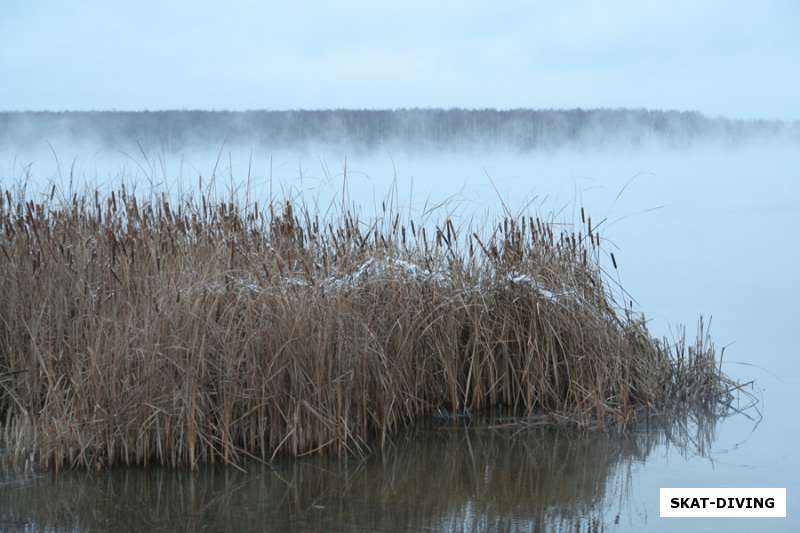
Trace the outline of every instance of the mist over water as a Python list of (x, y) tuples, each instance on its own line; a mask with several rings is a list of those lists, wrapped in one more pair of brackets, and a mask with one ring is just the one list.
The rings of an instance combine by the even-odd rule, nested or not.
[[(409, 216), (439, 218), (451, 214), (459, 223), (479, 227), (493, 221), (505, 211), (551, 213), (558, 220), (575, 221), (582, 206), (600, 225), (600, 232), (619, 262), (618, 272), (609, 268), (635, 300), (634, 308), (648, 315), (653, 333), (671, 336), (685, 323), (690, 337), (699, 313), (713, 317), (711, 332), (719, 347), (727, 345), (722, 369), (742, 382), (753, 380), (763, 418), (759, 425), (742, 416), (720, 422), (707, 458), (661, 443), (628, 462), (626, 493), (607, 492), (625, 501), (620, 516), (604, 515), (598, 520), (610, 530), (668, 529), (672, 524), (658, 519), (658, 488), (668, 486), (786, 486), (790, 495), (800, 492), (800, 464), (793, 450), (800, 437), (793, 405), (800, 377), (796, 339), (800, 246), (796, 233), (800, 225), (800, 144), (783, 136), (732, 143), (707, 140), (680, 146), (659, 143), (561, 146), (525, 151), (510, 147), (435, 149), (397, 144), (367, 148), (315, 142), (272, 149), (262, 143), (224, 142), (176, 150), (142, 146), (130, 141), (113, 144), (59, 139), (22, 146), (0, 145), (0, 183), (4, 188), (26, 186), (30, 196), (49, 194), (54, 184), (62, 193), (96, 187), (108, 193), (123, 182), (143, 195), (163, 192), (177, 196), (207, 192), (255, 203), (292, 197), (325, 210), (343, 203), (354, 206), (366, 217), (380, 211), (385, 200)], [(791, 507), (788, 520), (770, 523), (778, 530), (790, 531), (799, 526)], [(746, 521), (728, 521), (728, 530), (747, 531), (753, 526)], [(464, 499), (480, 504), (480, 491), (470, 489)], [(688, 529), (705, 525), (687, 520), (680, 523)], [(591, 457), (591, 447), (581, 452)]]
[[(524, 2), (3, 1), (0, 5), (0, 531), (800, 531), (800, 2), (738, 0)], [(467, 384), (491, 395), (531, 376), (525, 404), (564, 389), (578, 401), (628, 413), (629, 398), (655, 398), (644, 394), (667, 366), (656, 371), (602, 338), (618, 333), (614, 320), (623, 313), (628, 332), (644, 330), (637, 313), (647, 318), (647, 334), (695, 340), (698, 317), (709, 331), (723, 372), (741, 384), (741, 393), (724, 416), (700, 408), (633, 419), (626, 428), (580, 432), (501, 411), (464, 413), (440, 408), (362, 455), (277, 456), (267, 463), (205, 464), (196, 470), (155, 466), (104, 468), (137, 457), (196, 457), (196, 442), (208, 457), (261, 439), (261, 455), (317, 441), (328, 450), (326, 420), (349, 440), (352, 418), (367, 436), (373, 420), (429, 401), (405, 390), (436, 388), (441, 370), (454, 405), (461, 369)], [(436, 227), (445, 218), (447, 253), (467, 255), (468, 246), (450, 246), (501, 229), (505, 218), (525, 215), (544, 218), (555, 239), (577, 227), (603, 240), (586, 250), (598, 254), (585, 283), (561, 262), (533, 261), (534, 272), (510, 272), (500, 299), (481, 291), (482, 280), (467, 285), (469, 298), (436, 318), (443, 280), (457, 281), (444, 246), (428, 254)], [(663, 487), (787, 488), (787, 519), (660, 519), (658, 490)], [(291, 224), (290, 215), (348, 213), (343, 240), (316, 224)], [(477, 308), (474, 327), (458, 318), (431, 341), (392, 347), (394, 332), (421, 338), (454, 315)], [(99, 470), (34, 471), (48, 449)], [(596, 331), (583, 289), (618, 308)], [(695, 399), (708, 381), (697, 378), (676, 356), (673, 383), (690, 382)], [(521, 370), (508, 363), (507, 346), (542, 346)], [(492, 278), (517, 258), (475, 250)], [(386, 258), (369, 223), (389, 227), (390, 212), (398, 232), (383, 234), (396, 257)], [(123, 189), (142, 228), (124, 227), (131, 212), (103, 199)], [(371, 380), (374, 352), (383, 362), (414, 362)], [(532, 292), (537, 315), (515, 298), (521, 279)], [(462, 345), (487, 347), (458, 369)], [(531, 250), (546, 258), (550, 251), (531, 230)], [(579, 290), (555, 294), (550, 275)], [(361, 400), (342, 398), (339, 389), (360, 386)], [(335, 387), (336, 414), (319, 416)], [(56, 206), (77, 201), (71, 220)], [(409, 219), (414, 248), (403, 257)], [(604, 374), (618, 376), (615, 387), (604, 386)], [(697, 376), (714, 374), (707, 358)], [(421, 298), (394, 300), (404, 290)], [(345, 369), (360, 357), (360, 373)]]

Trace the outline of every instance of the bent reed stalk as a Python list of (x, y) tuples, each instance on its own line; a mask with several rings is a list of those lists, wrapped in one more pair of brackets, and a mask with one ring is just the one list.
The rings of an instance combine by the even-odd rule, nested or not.
[(720, 372), (713, 347), (702, 328), (693, 347), (653, 339), (643, 318), (617, 303), (601, 265), (601, 240), (589, 217), (571, 229), (538, 217), (508, 216), (481, 233), (457, 227), (449, 217), (434, 225), (407, 220), (390, 207), (364, 223), (351, 209), (326, 218), (293, 201), (253, 206), (201, 196), (176, 201), (161, 195), (144, 200), (122, 188), (104, 197), (98, 192), (32, 201), (25, 194), (3, 191), (0, 207), (0, 404), (8, 455), (18, 462), (41, 468), (86, 467), (153, 463), (194, 467), (203, 462), (239, 463), (248, 458), (268, 460), (279, 453), (362, 452), (400, 428), (438, 410), (477, 410), (502, 406), (524, 416), (552, 414), (581, 426), (629, 422), (640, 412), (678, 401), (715, 404), (728, 395), (728, 381)]

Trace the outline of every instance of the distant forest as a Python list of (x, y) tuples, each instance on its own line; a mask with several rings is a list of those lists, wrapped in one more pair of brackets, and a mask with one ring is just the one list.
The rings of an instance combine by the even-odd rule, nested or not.
[(54, 139), (83, 140), (88, 139), (110, 145), (137, 142), (149, 147), (157, 146), (168, 151), (197, 146), (240, 143), (280, 147), (315, 143), (340, 144), (369, 149), (381, 146), (398, 144), (437, 149), (463, 147), (505, 147), (522, 150), (544, 149), (568, 146), (636, 145), (654, 141), (671, 145), (690, 145), (700, 140), (713, 140), (733, 143), (782, 135), (800, 141), (800, 125), (796, 123), (709, 118), (697, 112), (659, 111), (631, 109), (512, 110), (418, 109), (383, 110), (195, 111), (189, 110), (138, 112), (0, 112), (0, 144), (22, 146)]

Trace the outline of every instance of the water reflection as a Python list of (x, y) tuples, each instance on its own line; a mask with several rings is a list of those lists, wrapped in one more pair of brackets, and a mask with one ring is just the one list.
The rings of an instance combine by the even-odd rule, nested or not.
[(714, 438), (715, 419), (685, 414), (668, 422), (652, 420), (623, 434), (612, 432), (581, 434), (549, 428), (519, 430), (495, 419), (476, 422), (469, 428), (456, 425), (420, 428), (398, 437), (393, 443), (363, 459), (323, 457), (296, 460), (282, 459), (270, 465), (250, 464), (245, 473), (230, 467), (207, 467), (198, 472), (157, 468), (122, 468), (101, 474), (73, 472), (27, 476), (6, 471), (0, 478), (0, 529), (36, 530), (199, 531), (291, 530), (296, 531), (401, 531), (416, 530), (449, 531), (511, 530), (532, 531), (601, 531), (618, 520), (626, 501), (633, 469), (658, 447), (679, 446), (685, 453), (702, 454)]

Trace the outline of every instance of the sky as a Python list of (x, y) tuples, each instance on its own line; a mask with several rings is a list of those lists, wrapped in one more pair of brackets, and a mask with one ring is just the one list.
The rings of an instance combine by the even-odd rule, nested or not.
[(283, 2), (172, 0), (105, 1), (3, 0), (0, 4), (0, 110), (282, 109), (438, 107), (503, 108), (644, 107), (658, 109), (698, 110), (710, 116), (800, 120), (800, 30), (800, 1), (717, 1), (535, 2), (411, 1)]

